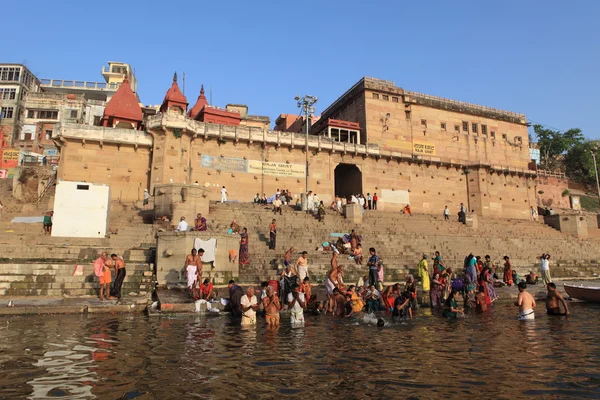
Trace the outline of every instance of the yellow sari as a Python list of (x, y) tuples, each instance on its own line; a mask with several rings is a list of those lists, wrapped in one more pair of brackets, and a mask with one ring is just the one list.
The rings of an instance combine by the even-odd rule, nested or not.
[(351, 299), (353, 303), (353, 312), (360, 312), (362, 311), (364, 307), (364, 303), (362, 299), (360, 298), (356, 292), (352, 292), (352, 297)]

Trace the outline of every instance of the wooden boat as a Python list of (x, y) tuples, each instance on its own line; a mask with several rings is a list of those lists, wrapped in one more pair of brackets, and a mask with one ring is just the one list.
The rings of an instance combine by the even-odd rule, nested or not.
[(592, 287), (569, 285), (565, 284), (564, 288), (566, 292), (571, 298), (584, 301), (596, 303), (600, 303), (600, 287)]

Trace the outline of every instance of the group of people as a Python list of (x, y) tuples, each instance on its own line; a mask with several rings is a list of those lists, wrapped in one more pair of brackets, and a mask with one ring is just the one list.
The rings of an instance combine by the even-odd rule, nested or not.
[[(126, 273), (126, 265), (123, 257), (116, 254), (111, 254), (109, 258), (108, 252), (103, 252), (98, 259), (94, 260), (94, 274), (99, 280), (100, 285), (99, 298), (101, 301), (105, 300), (121, 299), (121, 290)], [(113, 283), (112, 276), (114, 270), (115, 278)]]
[(331, 204), (329, 208), (339, 213), (343, 213), (343, 206), (350, 204), (359, 204), (363, 210), (377, 210), (377, 205), (379, 199), (377, 193), (371, 194), (367, 192), (367, 195), (361, 194), (352, 194), (347, 197), (336, 195), (335, 200)]

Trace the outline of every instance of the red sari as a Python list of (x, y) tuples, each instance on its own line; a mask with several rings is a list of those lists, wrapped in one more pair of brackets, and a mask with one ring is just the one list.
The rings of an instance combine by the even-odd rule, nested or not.
[(504, 269), (503, 280), (507, 285), (512, 286), (513, 282), (512, 275), (512, 265), (509, 259), (504, 264)]

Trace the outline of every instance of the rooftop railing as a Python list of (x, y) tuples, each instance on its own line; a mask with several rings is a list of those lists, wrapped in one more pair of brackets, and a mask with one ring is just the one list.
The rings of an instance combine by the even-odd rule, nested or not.
[(41, 87), (66, 88), (86, 90), (116, 91), (119, 87), (120, 83), (91, 82), (85, 81), (61, 80), (47, 79), (41, 79)]

